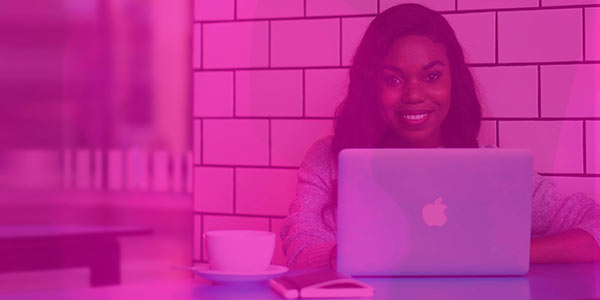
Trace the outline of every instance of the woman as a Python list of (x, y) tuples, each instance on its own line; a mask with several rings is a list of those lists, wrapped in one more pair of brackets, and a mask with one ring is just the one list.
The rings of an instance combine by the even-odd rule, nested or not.
[[(291, 268), (315, 268), (335, 265), (336, 251), (337, 158), (340, 151), (346, 148), (480, 148), (477, 138), (481, 121), (481, 109), (471, 74), (465, 62), (462, 49), (447, 21), (437, 12), (416, 4), (403, 4), (391, 8), (377, 16), (368, 27), (356, 52), (349, 73), (350, 79), (347, 96), (337, 109), (333, 136), (319, 140), (310, 148), (299, 170), (297, 197), (291, 204), (290, 212), (281, 231), (284, 250)], [(600, 208), (594, 201), (580, 194), (561, 198), (551, 182), (535, 173), (532, 206), (531, 262), (579, 262), (598, 261), (600, 257)]]

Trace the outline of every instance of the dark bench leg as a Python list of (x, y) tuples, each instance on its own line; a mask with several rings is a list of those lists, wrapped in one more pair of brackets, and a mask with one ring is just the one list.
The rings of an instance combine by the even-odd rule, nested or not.
[(91, 286), (115, 285), (121, 283), (120, 256), (120, 244), (115, 240), (110, 242), (100, 244), (96, 250), (100, 254), (92, 256), (90, 263), (90, 282)]

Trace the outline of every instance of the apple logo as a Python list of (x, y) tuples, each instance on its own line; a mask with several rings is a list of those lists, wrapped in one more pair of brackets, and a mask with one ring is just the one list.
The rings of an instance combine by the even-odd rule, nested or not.
[(443, 226), (447, 220), (447, 216), (445, 215), (445, 211), (447, 207), (446, 205), (441, 203), (442, 201), (442, 197), (438, 197), (433, 204), (429, 204), (425, 205), (422, 211), (422, 215), (425, 222), (428, 226)]

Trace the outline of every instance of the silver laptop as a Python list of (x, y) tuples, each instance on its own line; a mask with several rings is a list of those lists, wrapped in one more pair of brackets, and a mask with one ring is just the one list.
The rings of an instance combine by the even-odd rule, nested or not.
[(339, 153), (338, 186), (338, 247), (337, 265), (340, 272), (355, 276), (375, 276), (480, 275), (524, 275), (529, 270), (529, 258), (533, 169), (532, 153), (528, 150), (508, 149), (345, 149)]

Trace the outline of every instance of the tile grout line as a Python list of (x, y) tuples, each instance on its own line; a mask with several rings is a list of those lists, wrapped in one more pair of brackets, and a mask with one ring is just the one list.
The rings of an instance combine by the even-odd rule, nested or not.
[(580, 174), (582, 173), (540, 173), (540, 175), (545, 176), (564, 177), (586, 178), (600, 178), (600, 174), (596, 173)]
[(305, 88), (306, 84), (305, 77), (305, 69), (302, 69), (302, 118), (306, 118), (305, 111), (306, 102), (305, 97)]
[(200, 23), (200, 36), (201, 34), (200, 41), (200, 69), (204, 69), (204, 51), (203, 53), (204, 45), (204, 23)]
[(495, 63), (498, 64), (499, 62), (499, 45), (498, 41), (499, 39), (498, 34), (499, 30), (498, 26), (499, 20), (499, 15), (497, 10), (495, 13)]
[(586, 53), (585, 48), (586, 44), (585, 25), (585, 8), (582, 8), (582, 44), (583, 42), (582, 49), (583, 56), (581, 60), (586, 61)]
[(236, 176), (237, 171), (236, 167), (233, 167), (233, 213), (235, 216), (236, 212)]
[(272, 122), (270, 118), (268, 121), (268, 166), (271, 166), (272, 164)]
[(499, 149), (500, 146), (499, 139), (499, 120), (496, 120), (496, 145)]
[(201, 212), (200, 217), (200, 259), (202, 262), (204, 254), (204, 252), (203, 254), (204, 242), (203, 232), (204, 230), (204, 216)]
[(342, 18), (339, 18), (339, 46), (339, 66), (341, 66), (343, 65), (342, 58), (343, 40), (342, 23)]
[(586, 139), (586, 122), (584, 119), (583, 124), (583, 165), (583, 174), (587, 174), (587, 151), (586, 146), (587, 148)]
[(237, 70), (233, 70), (233, 116), (235, 119), (236, 115), (236, 97), (237, 95), (236, 84)]
[(303, 3), (304, 4), (303, 11), (303, 16), (306, 17), (306, 0), (304, 0)]
[[(280, 215), (269, 215), (251, 214), (247, 214), (241, 213), (234, 216), (238, 217), (242, 217), (259, 218), (268, 218), (277, 219), (281, 220), (286, 218), (286, 216)], [(209, 212), (193, 212), (194, 215), (199, 215), (201, 214), (205, 216), (218, 216), (231, 217), (232, 215), (231, 213), (227, 213)]]
[(204, 120), (202, 117), (200, 120), (200, 165), (203, 165), (203, 156), (204, 152), (203, 148), (204, 130)]
[(538, 118), (540, 119), (542, 118), (542, 114), (541, 113), (542, 109), (541, 86), (541, 67), (539, 64), (537, 67), (537, 82), (537, 89), (538, 95), (537, 99), (538, 109)]
[(298, 170), (300, 166), (281, 166), (273, 165), (275, 166), (261, 165), (237, 165), (215, 164), (207, 164), (201, 165), (195, 164), (192, 166), (197, 167), (202, 167), (223, 168), (228, 168), (249, 169), (270, 169), (291, 170)]
[(268, 23), (268, 67), (271, 68), (271, 20), (269, 20)]

